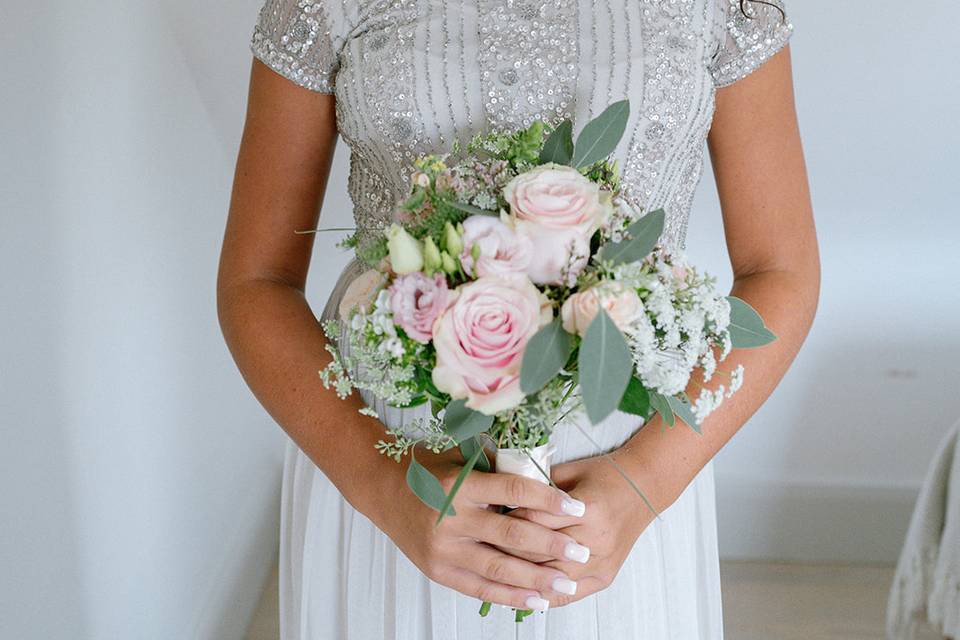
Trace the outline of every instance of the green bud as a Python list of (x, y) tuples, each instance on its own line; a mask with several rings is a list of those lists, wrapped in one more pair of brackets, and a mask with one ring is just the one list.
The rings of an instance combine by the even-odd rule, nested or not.
[(459, 255), (463, 248), (463, 243), (460, 235), (451, 223), (452, 222), (446, 221), (444, 229), (444, 236), (443, 240), (444, 248), (452, 255)]
[(455, 274), (458, 270), (458, 266), (456, 260), (448, 254), (445, 250), (441, 254), (442, 270), (448, 274)]
[(479, 244), (476, 243), (472, 245), (470, 253), (473, 260), (475, 262), (480, 259), (481, 252)]
[(441, 258), (439, 250), (431, 237), (428, 236), (424, 241), (423, 258), (424, 268), (428, 276), (442, 266)]

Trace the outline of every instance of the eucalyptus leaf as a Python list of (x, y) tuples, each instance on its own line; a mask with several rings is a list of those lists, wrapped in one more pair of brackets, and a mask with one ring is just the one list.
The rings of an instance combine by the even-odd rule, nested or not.
[(568, 119), (562, 122), (548, 137), (540, 153), (539, 160), (541, 164), (552, 163), (568, 165), (572, 158), (574, 150), (574, 145), (572, 137), (572, 122)]
[(662, 234), (665, 222), (665, 213), (661, 208), (643, 216), (626, 229), (628, 237), (620, 242), (608, 243), (601, 249), (600, 256), (604, 261), (611, 261), (614, 265), (639, 261), (647, 257), (655, 247)]
[(561, 319), (556, 317), (553, 321), (543, 327), (528, 341), (524, 351), (520, 375), (520, 386), (523, 393), (529, 395), (539, 391), (560, 372), (569, 358), (573, 343), (572, 336), (563, 329)]
[(640, 416), (646, 418), (650, 410), (650, 395), (639, 379), (635, 376), (631, 376), (625, 392), (619, 404), (619, 410), (625, 413)]
[(765, 325), (763, 320), (757, 311), (744, 301), (734, 296), (728, 296), (727, 299), (731, 306), (729, 332), (733, 348), (751, 348), (763, 346), (778, 339)]
[(654, 410), (661, 416), (668, 426), (673, 427), (675, 423), (675, 417), (668, 398), (656, 392), (650, 392), (650, 403)]
[(465, 400), (456, 400), (447, 405), (444, 416), (444, 431), (455, 440), (458, 444), (489, 429), (493, 422), (493, 416), (483, 414), (466, 407)]
[(671, 396), (666, 397), (670, 407), (674, 415), (685, 423), (697, 433), (702, 435), (702, 431), (700, 425), (697, 421), (691, 405), (685, 393), (682, 398), (678, 398)]
[(601, 308), (587, 330), (580, 347), (578, 365), (583, 400), (588, 417), (592, 424), (597, 424), (613, 412), (618, 406), (630, 381), (633, 365), (629, 348), (623, 335), (605, 311)]
[(454, 516), (452, 503), (463, 482), (474, 467), (483, 452), (482, 448), (478, 447), (477, 448), (461, 469), (449, 493), (444, 500), (434, 526), (441, 524), (442, 519), (449, 513)]
[[(446, 496), (438, 479), (429, 472), (426, 468), (416, 461), (415, 457), (411, 453), (411, 458), (406, 477), (407, 484), (418, 498), (425, 504), (435, 510), (440, 511), (446, 500)], [(451, 506), (448, 510), (449, 515), (456, 515), (454, 510)]]
[(479, 471), (488, 473), (491, 469), (491, 465), (489, 460), (478, 437), (473, 437), (465, 440), (459, 445), (459, 449), (465, 460), (467, 460), (473, 456), (478, 449), (481, 452), (474, 467)]
[(482, 215), (495, 217), (499, 216), (499, 212), (493, 210), (483, 209), (474, 205), (454, 200), (448, 200), (447, 202), (450, 206), (470, 215)]
[(612, 104), (608, 107), (596, 118), (587, 123), (578, 136), (575, 145), (572, 161), (572, 165), (577, 168), (587, 167), (606, 158), (615, 151), (617, 145), (622, 137), (627, 125), (629, 114), (629, 100), (624, 100)]

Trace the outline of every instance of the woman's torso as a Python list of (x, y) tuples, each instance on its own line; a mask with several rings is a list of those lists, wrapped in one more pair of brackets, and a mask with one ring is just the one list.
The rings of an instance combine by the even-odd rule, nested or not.
[(349, 186), (359, 227), (374, 231), (389, 221), (394, 204), (407, 194), (412, 161), (421, 154), (448, 151), (455, 138), (465, 142), (482, 131), (515, 129), (540, 118), (552, 124), (571, 117), (577, 129), (611, 103), (628, 97), (631, 104), (630, 122), (615, 156), (620, 161), (624, 201), (638, 212), (663, 207), (669, 215), (664, 240), (680, 249), (693, 194), (701, 173), (704, 143), (713, 116), (715, 84), (711, 68), (725, 35), (732, 0), (612, 0), (601, 2), (582, 0), (482, 0), (478, 2), (453, 2), (442, 0), (395, 0), (388, 2), (345, 2), (341, 19), (350, 25), (340, 55), (336, 87), (338, 129), (353, 153)]

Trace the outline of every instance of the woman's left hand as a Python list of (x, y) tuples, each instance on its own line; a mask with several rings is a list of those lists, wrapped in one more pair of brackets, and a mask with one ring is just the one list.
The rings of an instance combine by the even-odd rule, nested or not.
[[(513, 510), (510, 515), (526, 519), (565, 533), (590, 550), (590, 556), (586, 563), (571, 561), (548, 561), (543, 564), (559, 569), (576, 582), (576, 592), (572, 595), (555, 596), (549, 600), (551, 608), (574, 602), (609, 586), (618, 573), (635, 542), (655, 516), (633, 489), (610, 462), (601, 456), (553, 466), (551, 476), (558, 487), (586, 505), (584, 517), (557, 516), (543, 512), (524, 509)], [(643, 482), (628, 471), (641, 490), (646, 491)], [(535, 562), (543, 559), (530, 557)]]

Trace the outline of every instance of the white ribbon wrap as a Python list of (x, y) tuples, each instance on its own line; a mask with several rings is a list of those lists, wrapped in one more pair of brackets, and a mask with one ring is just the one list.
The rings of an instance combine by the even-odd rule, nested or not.
[[(549, 443), (529, 450), (515, 449), (497, 449), (495, 468), (495, 473), (505, 473), (523, 476), (549, 485), (548, 479), (544, 476), (545, 472), (549, 477), (551, 470), (551, 460), (556, 448), (554, 444)], [(514, 505), (506, 505), (510, 508), (518, 508)]]

